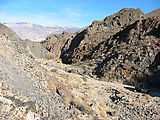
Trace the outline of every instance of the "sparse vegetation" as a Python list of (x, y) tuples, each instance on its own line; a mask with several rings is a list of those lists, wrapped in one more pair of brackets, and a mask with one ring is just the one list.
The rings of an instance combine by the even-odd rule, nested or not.
[(87, 79), (88, 78), (84, 77), (82, 78), (84, 82), (87, 82)]
[(135, 62), (139, 60), (139, 56), (135, 54), (132, 54), (132, 60)]
[(57, 69), (53, 68), (52, 70), (51, 68), (51, 72), (57, 72)]
[(131, 81), (130, 81), (132, 85), (134, 85), (137, 91), (142, 92), (148, 92), (150, 85), (149, 87), (150, 83), (150, 80), (147, 75), (146, 75), (143, 73), (139, 72), (139, 73), (133, 76), (132, 75)]
[(47, 59), (54, 59), (54, 55), (51, 53), (50, 52), (47, 56)]

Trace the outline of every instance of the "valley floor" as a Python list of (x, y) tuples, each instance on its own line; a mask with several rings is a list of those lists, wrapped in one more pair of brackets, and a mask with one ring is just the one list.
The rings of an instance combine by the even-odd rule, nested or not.
[[(0, 97), (1, 104), (0, 117), (2, 120), (9, 119), (29, 119), (27, 120), (36, 119), (53, 119), (58, 120), (62, 119), (87, 120), (113, 119), (128, 120), (140, 120), (151, 119), (160, 120), (160, 98), (157, 93), (157, 96), (152, 96), (154, 93), (146, 94), (134, 92), (134, 87), (122, 84), (99, 81), (88, 76), (84, 76), (73, 73), (66, 72), (66, 69), (75, 69), (73, 66), (65, 65), (59, 62), (51, 60), (38, 59), (34, 59), (34, 62), (25, 61), (24, 65), (30, 63), (31, 68), (28, 68), (29, 72), (27, 72), (27, 68), (23, 68), (19, 68), (19, 62), (17, 68), (15, 62), (14, 64), (8, 63), (11, 65), (4, 64), (5, 60), (1, 56), (0, 67), (0, 72), (1, 76), (0, 81), (1, 84)], [(26, 70), (21, 71), (21, 69), (25, 69)], [(8, 66), (9, 68), (5, 67)]]

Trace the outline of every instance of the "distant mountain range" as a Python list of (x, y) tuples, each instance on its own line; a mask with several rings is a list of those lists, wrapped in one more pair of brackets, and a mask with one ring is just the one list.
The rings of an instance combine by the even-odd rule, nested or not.
[[(82, 30), (88, 27), (89, 26), (86, 26), (82, 28), (70, 26), (57, 26), (59, 25), (53, 26), (45, 26), (32, 23), (24, 22), (19, 22), (15, 23), (2, 23), (13, 30), (17, 33), (17, 35), (23, 39), (30, 39), (32, 41), (40, 41), (44, 40), (49, 36), (53, 34), (60, 34), (64, 31), (69, 33), (73, 33), (78, 31), (81, 30)], [(146, 14), (145, 17), (160, 17), (160, 9), (156, 9), (158, 10), (155, 10), (151, 12)]]
[(46, 37), (52, 34), (59, 34), (63, 32), (64, 31), (70, 33), (76, 32), (84, 28), (80, 28), (71, 26), (44, 26), (36, 24), (24, 22), (19, 22), (17, 23), (3, 23), (3, 24), (12, 29), (16, 32), (18, 36), (19, 36), (23, 39), (29, 39), (33, 41), (40, 41), (46, 39)]

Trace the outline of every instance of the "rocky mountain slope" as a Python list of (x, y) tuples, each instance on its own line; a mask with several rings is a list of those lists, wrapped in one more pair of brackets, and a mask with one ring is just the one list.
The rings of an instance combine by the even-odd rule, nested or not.
[(81, 29), (81, 28), (69, 26), (44, 26), (36, 24), (24, 22), (19, 22), (21, 23), (7, 23), (3, 24), (14, 30), (17, 34), (17, 35), (23, 39), (29, 39), (33, 41), (38, 41), (45, 40), (46, 37), (52, 34), (56, 34), (60, 33), (59, 34), (63, 32), (64, 31), (71, 33), (76, 32)]
[[(142, 119), (153, 120), (159, 120), (160, 116), (160, 94), (152, 90), (147, 94), (134, 91), (135, 90), (133, 86), (125, 85), (120, 83), (100, 81), (98, 78), (94, 78), (93, 74), (90, 75), (90, 71), (96, 74), (95, 64), (101, 65), (98, 70), (105, 75), (109, 74), (105, 70), (111, 70), (115, 76), (121, 71), (125, 72), (138, 69), (143, 68), (143, 64), (147, 66), (151, 63), (147, 59), (154, 61), (151, 67), (145, 69), (150, 70), (153, 75), (159, 75), (159, 18), (152, 18), (142, 19), (140, 10), (129, 9), (124, 9), (120, 11), (129, 14), (128, 10), (132, 13), (135, 12), (140, 19), (132, 23), (128, 22), (128, 25), (122, 29), (118, 28), (114, 31), (118, 31), (112, 37), (108, 36), (107, 39), (101, 40), (98, 43), (99, 49), (96, 44), (95, 46), (90, 43), (85, 43), (86, 46), (92, 46), (86, 50), (93, 50), (93, 55), (90, 51), (86, 51), (88, 52), (83, 59), (74, 58), (75, 50), (71, 53), (73, 53), (71, 61), (72, 65), (68, 64), (62, 64), (59, 58), (63, 54), (65, 57), (65, 51), (74, 49), (73, 44), (77, 46), (81, 45), (85, 46), (81, 43), (73, 42), (73, 40), (77, 41), (77, 39), (83, 41), (82, 37), (87, 29), (76, 33), (69, 33), (63, 32), (63, 34), (50, 36), (44, 41), (40, 42), (34, 42), (27, 40), (23, 40), (15, 34), (12, 30), (1, 24), (0, 25), (0, 119), (3, 120), (9, 119), (14, 120), (18, 119), (31, 120), (106, 120), (125, 119), (138, 120)], [(113, 68), (110, 63), (110, 60), (113, 65), (121, 64), (117, 67), (117, 72), (108, 68)], [(128, 51), (128, 55), (125, 59), (122, 65), (123, 57)], [(136, 53), (145, 56), (132, 56), (132, 53)], [(121, 51), (124, 46), (124, 52), (119, 53), (118, 50)], [(82, 53), (85, 52), (86, 48), (82, 49)], [(99, 57), (104, 54), (106, 55), (100, 59)], [(125, 66), (129, 66), (132, 64), (131, 69)], [(151, 51), (149, 46), (153, 46)], [(135, 51), (131, 51), (133, 46)], [(117, 58), (117, 54), (122, 56)], [(63, 62), (68, 60), (68, 56)], [(123, 79), (119, 77), (119, 82)], [(138, 59), (141, 63), (137, 63)], [(102, 65), (101, 66), (102, 62), (106, 64)], [(79, 54), (78, 49), (77, 50), (77, 54)], [(139, 39), (137, 41), (137, 35)], [(127, 75), (131, 75), (128, 72)]]
[(143, 16), (143, 12), (138, 9), (137, 10), (133, 9), (129, 9), (125, 8), (127, 9), (123, 9), (117, 13), (116, 13), (113, 15), (107, 17), (102, 21), (95, 21), (86, 29), (80, 33), (75, 36), (71, 41), (72, 41), (68, 49), (68, 43), (67, 41), (62, 50), (61, 59), (62, 59), (64, 63), (72, 63), (77, 62), (72, 59), (73, 57), (77, 58), (77, 60), (81, 61), (85, 55), (88, 55), (91, 50), (95, 47), (101, 42), (108, 39), (111, 36), (122, 30), (129, 25), (133, 23), (137, 20), (141, 18)]
[[(74, 34), (68, 34), (54, 35), (50, 36), (44, 41), (42, 43), (48, 51), (59, 54), (54, 55), (58, 58), (59, 56), (64, 64), (75, 64), (84, 68), (87, 75), (94, 76), (106, 81), (117, 81), (132, 85), (137, 84), (137, 81), (145, 82), (145, 83), (160, 89), (160, 84), (159, 61), (159, 54), (160, 50), (159, 45), (160, 40), (159, 36), (160, 32), (160, 18), (150, 18), (146, 17), (140, 9), (129, 9), (125, 8), (116, 13), (107, 17), (101, 21), (94, 21), (89, 27), (82, 31)], [(59, 49), (55, 49), (58, 47)], [(60, 36), (62, 37), (55, 37)]]
[[(126, 9), (123, 9), (119, 12), (105, 18), (104, 20), (100, 21), (94, 21), (89, 27), (82, 31), (74, 34), (64, 34), (60, 35), (58, 35), (62, 37), (57, 39), (56, 35), (52, 35), (47, 38), (45, 42), (46, 44), (47, 42), (46, 46), (51, 48), (55, 46), (54, 45), (48, 44), (50, 43), (54, 43), (51, 41), (57, 41), (55, 44), (55, 45), (63, 41), (61, 46), (63, 47), (61, 51), (61, 59), (62, 59), (64, 63), (73, 63), (73, 61), (68, 59), (71, 57), (72, 57), (73, 52), (75, 51), (75, 53), (80, 54), (76, 57), (80, 60), (82, 59), (84, 54), (88, 54), (91, 50), (101, 42), (109, 38), (109, 37), (122, 30), (127, 26), (130, 24), (134, 23), (137, 20), (144, 16), (143, 12), (138, 9), (137, 10), (133, 9), (129, 9), (125, 8)], [(67, 35), (67, 37), (65, 36)], [(81, 54), (83, 55), (80, 55)]]
[(146, 17), (160, 17), (160, 8), (158, 9), (153, 11), (146, 14)]

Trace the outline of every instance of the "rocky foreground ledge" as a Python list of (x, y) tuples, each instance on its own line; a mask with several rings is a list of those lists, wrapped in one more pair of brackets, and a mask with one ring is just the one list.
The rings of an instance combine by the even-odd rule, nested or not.
[[(25, 120), (128, 120), (160, 120), (160, 96), (159, 92), (155, 91), (150, 91), (148, 94), (144, 93), (136, 92), (133, 86), (126, 85), (116, 82), (109, 82), (101, 81), (97, 78), (92, 77), (91, 75), (85, 74), (85, 70), (81, 67), (76, 65), (72, 65), (62, 64), (60, 60), (56, 57), (62, 53), (60, 51), (57, 55), (55, 50), (53, 50), (54, 46), (49, 46), (48, 41), (41, 43), (34, 43), (27, 40), (21, 40), (12, 30), (1, 24), (0, 25), (0, 120), (14, 120), (18, 119)], [(47, 48), (42, 46), (46, 45), (48, 44)], [(63, 36), (67, 34), (64, 32)], [(117, 37), (116, 41), (120, 39)]]

